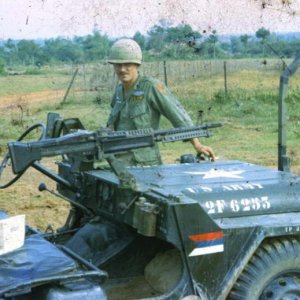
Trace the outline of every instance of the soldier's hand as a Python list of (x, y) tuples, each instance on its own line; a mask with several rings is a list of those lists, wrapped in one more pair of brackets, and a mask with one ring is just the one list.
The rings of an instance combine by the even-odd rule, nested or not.
[(211, 161), (215, 161), (216, 159), (216, 157), (212, 148), (208, 146), (204, 145), (203, 146), (197, 138), (195, 138), (191, 140), (191, 144), (192, 143), (194, 147), (197, 152), (197, 153), (202, 154), (210, 158)]
[(216, 157), (212, 148), (208, 146), (202, 145), (201, 144), (200, 151), (196, 151), (200, 154), (204, 154), (204, 155), (209, 157), (211, 161), (215, 161), (216, 159)]

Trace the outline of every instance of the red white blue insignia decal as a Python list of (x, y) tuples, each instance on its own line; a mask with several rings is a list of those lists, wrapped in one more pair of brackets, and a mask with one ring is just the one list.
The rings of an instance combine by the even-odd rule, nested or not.
[(198, 234), (189, 236), (189, 239), (193, 241), (195, 246), (194, 250), (190, 253), (189, 252), (189, 256), (196, 256), (222, 252), (224, 251), (224, 238), (223, 240), (224, 235), (223, 231), (216, 231), (218, 232), (213, 232), (202, 234)]

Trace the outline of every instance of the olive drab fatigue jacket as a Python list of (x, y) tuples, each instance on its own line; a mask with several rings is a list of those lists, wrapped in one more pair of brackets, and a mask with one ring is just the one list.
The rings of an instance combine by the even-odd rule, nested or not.
[[(187, 113), (175, 97), (162, 82), (157, 79), (139, 76), (134, 86), (129, 92), (127, 96), (124, 95), (122, 83), (118, 85), (113, 96), (111, 106), (111, 112), (108, 121), (107, 126), (113, 127), (114, 130), (131, 130), (143, 128), (149, 128), (158, 129), (160, 121), (161, 115), (165, 116), (172, 124), (175, 127), (185, 127), (193, 125), (192, 121)], [(133, 150), (117, 156), (120, 159), (127, 165), (150, 165), (161, 164), (161, 160), (158, 145), (151, 147)]]

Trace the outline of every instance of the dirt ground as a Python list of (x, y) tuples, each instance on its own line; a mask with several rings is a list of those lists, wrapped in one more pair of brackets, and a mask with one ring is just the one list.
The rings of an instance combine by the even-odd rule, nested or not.
[[(16, 183), (6, 189), (0, 191), (0, 208), (12, 216), (22, 214), (26, 214), (26, 223), (43, 231), (50, 225), (55, 229), (63, 225), (68, 214), (69, 206), (67, 202), (52, 195), (48, 191), (39, 192), (38, 187), (39, 183), (44, 182), (50, 190), (55, 190), (55, 184), (46, 178), (41, 178), (41, 176), (36, 170), (28, 170)], [(4, 193), (7, 195), (4, 197)]]
[(28, 104), (40, 103), (47, 102), (53, 100), (61, 99), (64, 95), (65, 91), (62, 90), (58, 91), (54, 91), (48, 90), (50, 91), (45, 91), (20, 95), (1, 96), (0, 99), (0, 107), (1, 109), (11, 107), (15, 105), (17, 105), (21, 102), (24, 102)]
[[(64, 223), (68, 214), (69, 208), (69, 204), (68, 202), (53, 195), (47, 191), (40, 192), (38, 188), (40, 183), (45, 183), (47, 187), (50, 191), (56, 191), (56, 183), (44, 175), (32, 168), (29, 168), (15, 183), (5, 189), (0, 190), (0, 208), (6, 212), (11, 216), (22, 214), (25, 214), (26, 218), (26, 223), (31, 226), (43, 231), (50, 225), (54, 229), (61, 227)], [(1, 183), (6, 182), (5, 176), (2, 176)], [(54, 167), (46, 162), (45, 165), (50, 168)]]
[[(63, 225), (66, 219), (70, 205), (67, 202), (52, 195), (48, 191), (40, 192), (38, 188), (39, 183), (44, 182), (46, 183), (48, 188), (55, 191), (55, 183), (35, 170), (31, 168), (29, 168), (18, 181), (8, 188), (0, 190), (0, 209), (5, 210), (10, 216), (21, 214), (26, 214), (26, 223), (43, 231), (44, 231), (50, 223), (53, 228), (57, 228)], [(45, 92), (32, 93), (24, 95), (17, 95), (0, 97), (0, 109), (3, 110), (16, 107), (17, 105), (21, 103), (29, 105), (62, 99), (64, 91), (43, 91)]]

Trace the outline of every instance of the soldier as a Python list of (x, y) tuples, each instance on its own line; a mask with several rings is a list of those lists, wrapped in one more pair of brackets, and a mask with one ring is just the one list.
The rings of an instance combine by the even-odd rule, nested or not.
[[(115, 130), (131, 130), (143, 128), (149, 128), (158, 129), (161, 115), (165, 116), (172, 124), (175, 127), (183, 127), (192, 126), (193, 122), (187, 113), (175, 97), (163, 83), (157, 79), (145, 77), (139, 75), (139, 67), (142, 62), (142, 52), (140, 47), (133, 39), (121, 39), (114, 43), (111, 49), (108, 62), (113, 64), (115, 72), (120, 82), (115, 91), (112, 99), (111, 110), (108, 120), (107, 126)], [(156, 145), (148, 148), (133, 150), (118, 156), (126, 165), (148, 165), (161, 164), (162, 162), (158, 146)], [(211, 160), (215, 160), (215, 156), (212, 148), (201, 144), (199, 139), (195, 138), (190, 141), (198, 153), (209, 156)]]

